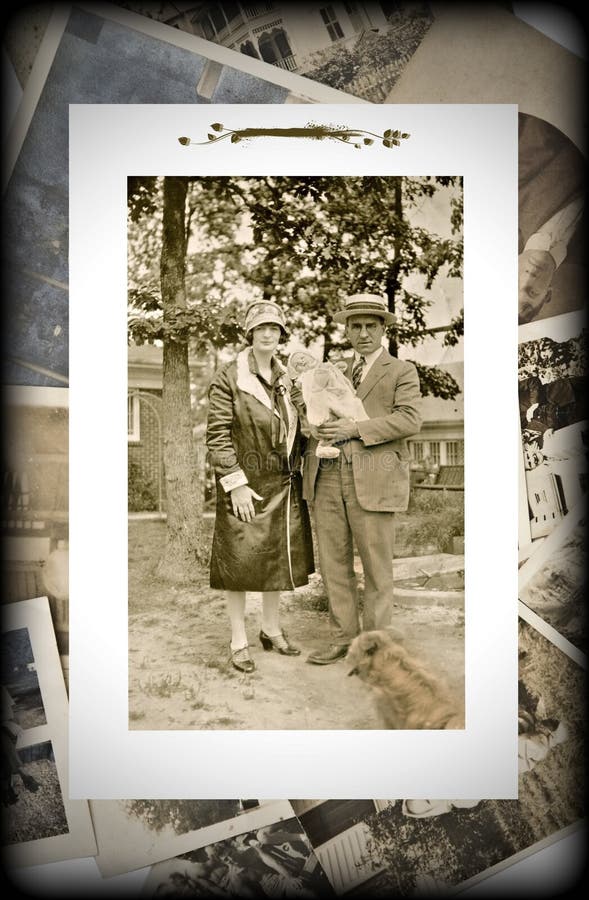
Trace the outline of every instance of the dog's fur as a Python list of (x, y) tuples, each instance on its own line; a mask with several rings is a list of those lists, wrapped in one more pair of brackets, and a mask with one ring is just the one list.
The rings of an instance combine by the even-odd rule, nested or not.
[(351, 643), (346, 659), (351, 668), (349, 675), (356, 675), (374, 690), (376, 707), (383, 729), (443, 729), (464, 728), (463, 718), (438, 679), (425, 670), (403, 647), (398, 633), (382, 630), (361, 633)]

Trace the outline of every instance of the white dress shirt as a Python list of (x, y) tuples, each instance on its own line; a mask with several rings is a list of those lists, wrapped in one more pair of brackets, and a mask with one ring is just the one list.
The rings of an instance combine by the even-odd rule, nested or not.
[(369, 354), (361, 354), (355, 351), (354, 354), (354, 359), (353, 366), (359, 361), (361, 355), (363, 355), (366, 361), (365, 364), (360, 381), (360, 383), (365, 379), (371, 367), (381, 354), (383, 349), (382, 345), (380, 348)]
[(539, 250), (548, 251), (552, 256), (558, 269), (566, 257), (568, 244), (581, 216), (583, 209), (583, 198), (577, 198), (553, 215), (537, 232), (530, 236), (523, 250)]

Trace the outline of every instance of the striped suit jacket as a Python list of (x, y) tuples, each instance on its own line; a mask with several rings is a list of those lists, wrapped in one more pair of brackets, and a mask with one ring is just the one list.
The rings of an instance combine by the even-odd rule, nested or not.
[[(419, 377), (416, 368), (412, 363), (394, 358), (384, 348), (357, 389), (357, 395), (362, 401), (369, 419), (357, 423), (361, 438), (347, 442), (346, 453), (351, 456), (355, 489), (360, 506), (366, 510), (390, 512), (407, 510), (409, 498), (409, 454), (407, 438), (419, 432), (421, 425)], [(303, 496), (309, 502), (314, 501), (315, 487), (320, 461), (315, 454), (317, 443), (314, 438), (310, 438), (305, 452), (303, 472)], [(346, 375), (351, 378), (353, 357), (348, 360)]]

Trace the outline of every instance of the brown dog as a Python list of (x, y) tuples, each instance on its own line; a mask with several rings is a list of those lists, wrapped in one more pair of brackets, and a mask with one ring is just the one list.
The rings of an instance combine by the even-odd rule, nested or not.
[(396, 632), (382, 630), (361, 633), (351, 643), (346, 660), (352, 666), (349, 675), (356, 675), (374, 690), (376, 706), (383, 728), (392, 729), (451, 729), (464, 727), (462, 718), (437, 679), (427, 672), (403, 647)]

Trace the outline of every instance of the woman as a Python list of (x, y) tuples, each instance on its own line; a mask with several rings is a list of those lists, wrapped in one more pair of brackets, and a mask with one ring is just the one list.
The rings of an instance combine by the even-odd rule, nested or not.
[(239, 353), (236, 360), (224, 366), (216, 373), (209, 390), (209, 413), (207, 427), (207, 445), (216, 476), (217, 500), (210, 573), (210, 587), (225, 590), (231, 629), (231, 660), (234, 667), (248, 674), (256, 668), (249, 651), (245, 625), (246, 591), (263, 592), (262, 620), (259, 638), (264, 650), (274, 650), (284, 655), (299, 656), (300, 650), (291, 644), (280, 625), (279, 614), (280, 592), (308, 583), (308, 575), (314, 568), (309, 514), (302, 497), (301, 474), (301, 436), (297, 413), (289, 397), (290, 379), (274, 355), (280, 341), (287, 337), (284, 315), (276, 303), (257, 300), (248, 307), (245, 319), (247, 347)]

